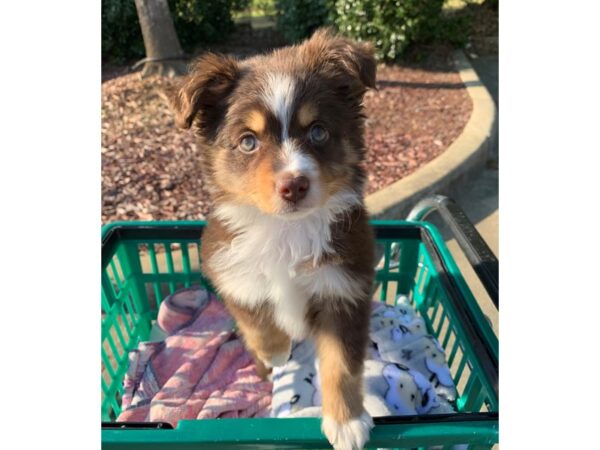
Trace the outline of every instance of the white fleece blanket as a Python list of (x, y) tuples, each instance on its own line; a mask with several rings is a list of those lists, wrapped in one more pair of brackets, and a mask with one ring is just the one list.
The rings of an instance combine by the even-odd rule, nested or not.
[[(435, 338), (427, 333), (425, 323), (409, 303), (406, 296), (399, 296), (396, 307), (380, 303), (374, 306), (371, 317), (369, 355), (365, 362), (364, 377), (365, 408), (372, 417), (403, 415), (448, 413), (455, 411), (450, 403), (456, 399), (456, 390), (446, 360), (445, 353)], [(321, 390), (319, 384), (319, 366), (316, 358), (314, 344), (310, 341), (294, 343), (290, 359), (284, 366), (273, 368), (273, 391), (271, 417), (321, 417)]]

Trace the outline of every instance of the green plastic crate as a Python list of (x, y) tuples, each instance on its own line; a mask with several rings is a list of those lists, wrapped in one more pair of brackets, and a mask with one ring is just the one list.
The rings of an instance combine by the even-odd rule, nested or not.
[[(108, 449), (222, 449), (231, 448), (308, 449), (331, 448), (320, 430), (320, 420), (315, 418), (295, 419), (239, 419), (181, 420), (175, 430), (165, 424), (133, 424), (124, 429), (114, 422), (121, 410), (122, 382), (128, 365), (127, 352), (148, 339), (162, 299), (179, 288), (194, 285), (210, 286), (200, 271), (200, 238), (205, 222), (115, 222), (102, 229), (102, 382), (102, 447)], [(498, 440), (498, 341), (467, 286), (438, 231), (427, 222), (373, 221), (373, 226), (384, 263), (377, 273), (376, 296), (391, 304), (397, 293), (407, 294), (424, 319), (429, 330), (445, 349), (452, 375), (460, 394), (455, 405), (459, 413), (448, 415), (412, 416), (377, 418), (367, 448), (426, 448), (433, 445), (449, 448), (457, 444), (468, 444), (469, 448), (491, 448)]]

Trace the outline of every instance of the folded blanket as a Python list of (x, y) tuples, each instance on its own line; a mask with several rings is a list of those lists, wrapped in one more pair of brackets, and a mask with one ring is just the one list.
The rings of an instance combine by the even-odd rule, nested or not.
[(394, 306), (379, 303), (375, 308), (371, 316), (370, 336), (373, 344), (381, 360), (397, 364), (399, 368), (405, 366), (413, 373), (420, 373), (434, 389), (438, 397), (453, 402), (456, 398), (456, 390), (446, 359), (444, 350), (435, 338), (427, 333), (426, 325), (422, 317), (417, 314), (406, 296), (400, 294)]
[(122, 402), (122, 411), (117, 421), (164, 421), (176, 425), (179, 420), (225, 417), (257, 417), (268, 416), (271, 399), (272, 384), (259, 378), (253, 360), (233, 331), (233, 320), (224, 307), (214, 296), (199, 288), (189, 288), (178, 291), (164, 300), (160, 307), (157, 322), (167, 336), (164, 340), (140, 343), (138, 348), (129, 353), (129, 368), (124, 380), (124, 392)]
[[(374, 417), (395, 415), (434, 414), (454, 412), (451, 402), (456, 399), (456, 390), (446, 362), (445, 353), (435, 338), (428, 334), (424, 321), (415, 311), (405, 296), (399, 296), (396, 306), (374, 303), (371, 316), (370, 337), (371, 341), (364, 370), (364, 408)], [(273, 368), (273, 393), (271, 417), (304, 417), (321, 415), (321, 392), (319, 384), (319, 366), (313, 343), (309, 340), (293, 344), (290, 360), (284, 366)]]

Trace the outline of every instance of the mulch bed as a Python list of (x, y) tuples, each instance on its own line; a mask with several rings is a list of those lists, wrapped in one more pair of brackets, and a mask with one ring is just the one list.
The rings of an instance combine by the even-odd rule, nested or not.
[[(194, 138), (191, 132), (176, 129), (167, 106), (156, 90), (174, 81), (155, 77), (143, 80), (136, 73), (114, 77), (102, 83), (102, 223), (117, 220), (192, 220), (205, 218), (210, 204), (198, 167)], [(365, 102), (368, 119), (366, 129), (368, 184), (366, 193), (372, 193), (408, 175), (443, 152), (459, 135), (469, 119), (472, 108), (471, 101), (458, 74), (449, 62), (447, 53), (433, 61), (409, 66), (381, 66), (378, 71), (378, 90), (367, 92)]]

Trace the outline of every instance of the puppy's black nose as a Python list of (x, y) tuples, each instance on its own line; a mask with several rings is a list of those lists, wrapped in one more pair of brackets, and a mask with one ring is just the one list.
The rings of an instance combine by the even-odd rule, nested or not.
[(292, 202), (297, 202), (303, 199), (306, 195), (309, 189), (310, 184), (308, 178), (304, 176), (292, 177), (294, 176), (284, 176), (277, 181), (276, 186), (279, 195), (285, 200)]

